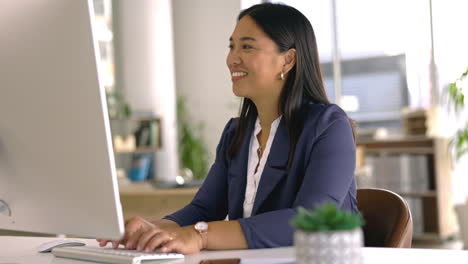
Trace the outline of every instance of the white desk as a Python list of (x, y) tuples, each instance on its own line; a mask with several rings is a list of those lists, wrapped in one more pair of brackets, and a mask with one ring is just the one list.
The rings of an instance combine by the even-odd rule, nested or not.
[[(454, 264), (461, 263), (465, 264), (468, 263), (468, 251), (456, 250), (412, 249), (372, 248), (363, 248), (364, 263), (387, 264), (423, 263), (426, 264), (439, 263)], [(55, 258), (51, 253), (37, 253), (37, 246), (45, 242), (55, 239), (56, 238), (32, 237), (22, 237), (0, 236), (0, 264), (28, 264), (32, 263), (37, 264), (74, 264), (93, 263), (60, 258)], [(171, 264), (190, 263), (197, 264), (201, 259), (218, 258), (228, 258), (239, 257), (243, 259), (243, 263), (255, 263), (255, 259), (260, 263), (265, 264), (261, 260), (267, 258), (276, 258), (286, 263), (294, 259), (294, 249), (291, 247), (285, 248), (250, 250), (222, 251), (203, 252), (196, 254), (187, 256), (185, 261), (176, 261), (170, 262)], [(97, 245), (96, 240), (85, 240), (88, 245)]]

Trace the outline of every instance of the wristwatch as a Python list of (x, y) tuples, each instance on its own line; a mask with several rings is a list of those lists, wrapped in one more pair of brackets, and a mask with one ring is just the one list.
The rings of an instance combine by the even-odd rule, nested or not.
[(206, 222), (200, 221), (202, 222), (197, 222), (194, 227), (194, 228), (200, 235), (202, 239), (202, 249), (205, 249), (207, 245), (207, 239), (208, 227), (208, 223)]

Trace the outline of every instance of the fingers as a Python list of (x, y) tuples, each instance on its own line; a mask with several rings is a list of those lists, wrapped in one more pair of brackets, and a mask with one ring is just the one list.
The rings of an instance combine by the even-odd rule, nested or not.
[(136, 250), (140, 251), (144, 250), (149, 240), (151, 240), (153, 236), (157, 234), (158, 232), (162, 232), (161, 230), (157, 228), (154, 228), (150, 230), (141, 235), (138, 242)]
[(199, 240), (198, 242), (199, 236), (196, 232), (194, 235), (194, 230), (191, 228), (180, 228), (176, 230), (166, 231), (168, 230), (162, 230), (158, 228), (154, 228), (141, 234), (138, 241), (137, 250), (140, 251), (144, 251), (149, 253), (160, 247), (163, 252), (178, 252), (184, 254), (188, 254), (195, 253), (200, 251)]
[(174, 233), (168, 232), (157, 232), (152, 236), (148, 238), (144, 238), (147, 239), (146, 245), (141, 246), (139, 250), (143, 250), (147, 252), (151, 252), (158, 248), (162, 246), (160, 245), (164, 245), (175, 240), (176, 238)]
[(192, 240), (192, 243), (188, 241), (185, 241), (181, 239), (174, 239), (162, 245), (161, 250), (161, 251), (165, 253), (172, 252), (177, 252), (183, 254), (191, 254), (195, 253), (200, 252), (200, 250), (198, 246)]
[(140, 217), (136, 216), (126, 220), (125, 223), (125, 229), (138, 229), (138, 227), (142, 225), (142, 221), (143, 223), (144, 221), (145, 220)]
[(133, 217), (128, 220), (125, 221), (125, 233), (123, 239), (119, 241), (122, 244), (128, 249), (133, 249), (136, 247), (136, 243), (141, 235), (142, 234), (155, 227), (154, 225), (140, 217), (136, 216), (138, 217)]
[(99, 246), (101, 247), (105, 247), (110, 242), (112, 243), (112, 247), (115, 248), (117, 248), (119, 244), (120, 242), (121, 244), (121, 240), (115, 241), (108, 240), (104, 239), (95, 239), (99, 242)]
[(119, 245), (121, 241), (120, 240), (118, 241), (112, 241), (112, 248), (114, 249), (118, 248)]
[(151, 252), (165, 244), (171, 242), (175, 239), (175, 232), (164, 231), (154, 224), (140, 217), (133, 217), (125, 221), (125, 232), (124, 236), (121, 240), (115, 241), (106, 240), (102, 239), (98, 239), (99, 245), (102, 247), (106, 246), (108, 242), (112, 242), (112, 248), (118, 248), (119, 244), (124, 244), (126, 249), (136, 249), (139, 251), (144, 251)]
[(124, 239), (126, 240), (130, 237), (136, 232), (140, 229), (144, 228), (144, 226), (142, 226), (138, 219), (134, 218), (131, 219), (133, 220), (128, 221), (125, 225), (125, 230)]
[(145, 232), (149, 232), (145, 229), (141, 228), (135, 232), (129, 235), (126, 242), (125, 243), (125, 248), (130, 249), (135, 249), (138, 243), (137, 243), (140, 239), (140, 238)]
[(161, 251), (165, 253), (172, 252), (181, 252), (180, 243), (180, 242), (176, 240), (172, 240), (168, 242), (161, 247)]
[(156, 226), (152, 223), (146, 220), (141, 217), (135, 216), (137, 217), (133, 217), (130, 219), (125, 221), (126, 230), (127, 229), (136, 230), (142, 228), (152, 228)]
[(101, 239), (97, 238), (99, 239), (95, 239), (99, 242), (99, 246), (101, 247), (105, 247), (109, 241), (110, 240)]

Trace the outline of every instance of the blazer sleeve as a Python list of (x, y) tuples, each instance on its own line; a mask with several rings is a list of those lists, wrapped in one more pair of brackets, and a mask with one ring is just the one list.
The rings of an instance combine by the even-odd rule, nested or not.
[(215, 161), (201, 187), (190, 204), (170, 215), (163, 217), (166, 219), (174, 221), (181, 226), (185, 226), (194, 224), (199, 221), (213, 221), (225, 219), (228, 209), (228, 204), (227, 195), (228, 191), (227, 176), (227, 169), (226, 150), (230, 143), (230, 136), (235, 118), (231, 119), (225, 127), (216, 151), (216, 156)]
[[(291, 246), (293, 242), (294, 229), (288, 224), (292, 217), (296, 215), (296, 207), (301, 206), (311, 209), (325, 201), (333, 201), (343, 208), (350, 210), (343, 202), (353, 182), (355, 163), (355, 148), (352, 130), (347, 117), (344, 113), (327, 108), (314, 126), (316, 128), (310, 151), (306, 156), (305, 174), (292, 208), (283, 209), (264, 213), (239, 220), (247, 241), (249, 248), (258, 248)], [(289, 175), (289, 177), (300, 177), (297, 175)]]

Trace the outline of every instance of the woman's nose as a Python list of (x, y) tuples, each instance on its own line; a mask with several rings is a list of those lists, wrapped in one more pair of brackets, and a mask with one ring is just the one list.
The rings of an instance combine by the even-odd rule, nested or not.
[(238, 53), (235, 49), (233, 49), (228, 53), (227, 60), (227, 64), (228, 66), (239, 65), (241, 63), (241, 59)]

